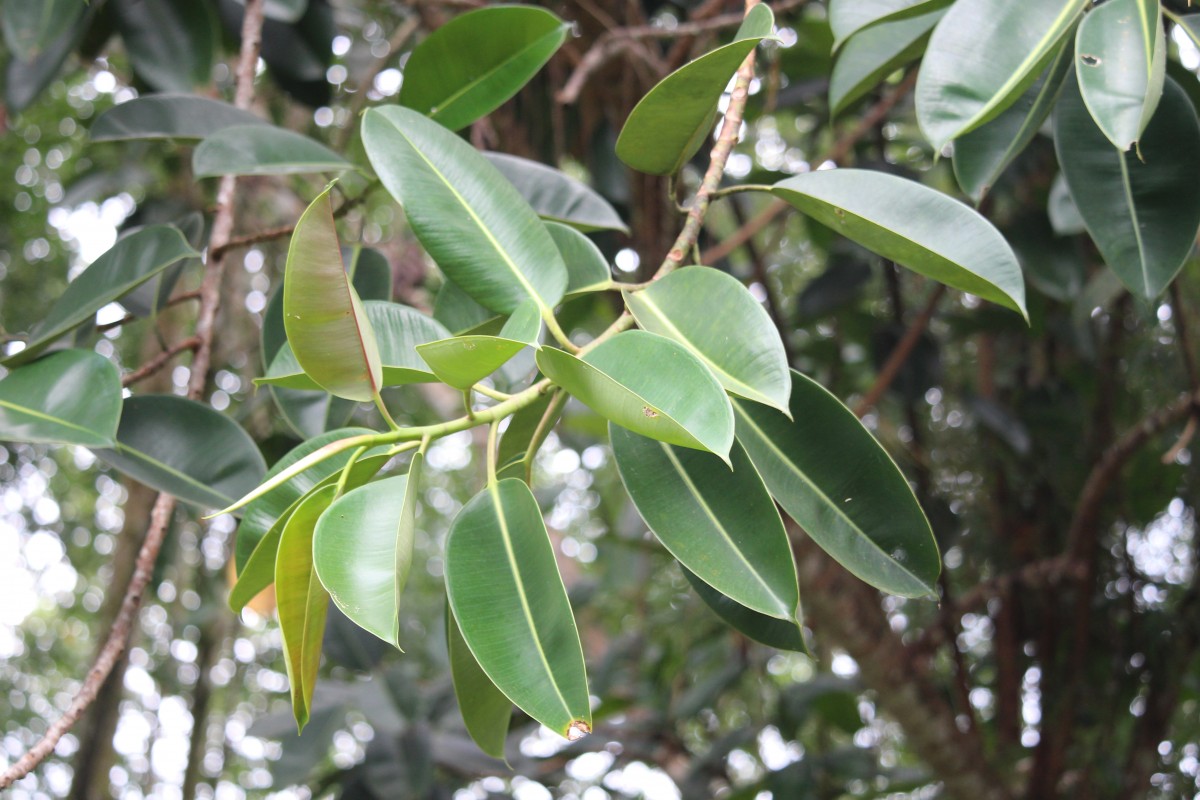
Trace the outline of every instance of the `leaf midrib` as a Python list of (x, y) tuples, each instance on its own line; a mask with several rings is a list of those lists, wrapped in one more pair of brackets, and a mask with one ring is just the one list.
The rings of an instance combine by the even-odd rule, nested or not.
[[(690, 493), (695, 499), (722, 538), (749, 572), (767, 593), (770, 597), (775, 598), (782, 609), (788, 610), (788, 605), (784, 598), (780, 598), (774, 590), (749, 561), (734, 542), (721, 522), (711, 508), (668, 443), (658, 442), (664, 452)], [(789, 617), (779, 617), (784, 620)]]
[[(0, 407), (7, 408), (19, 413), (23, 413), (29, 416), (96, 437), (101, 438), (106, 445), (111, 445), (114, 441), (112, 437), (104, 438), (100, 433), (68, 421), (64, 419), (46, 414), (34, 409), (19, 405), (6, 400), (0, 399)], [(92, 445), (99, 446), (99, 442)]]
[(112, 450), (151, 465), (193, 487), (199, 489), (201, 493), (220, 498), (220, 507), (224, 507), (232, 503), (233, 499), (220, 494), (207, 484), (202, 483), (151, 456), (144, 452), (136, 449), (117, 441)]
[(470, 92), (546, 40), (563, 32), (564, 26), (560, 24), (553, 29), (539, 36), (488, 70), (480, 76), (445, 98), (442, 104), (431, 107), (430, 118), (435, 120), (466, 94)]
[(1147, 257), (1145, 251), (1145, 243), (1140, 227), (1140, 220), (1132, 193), (1131, 179), (1125, 154), (1116, 150), (1122, 178), (1122, 195), (1127, 207), (1138, 251), (1139, 265), (1143, 280), (1143, 289), (1146, 297), (1150, 297), (1152, 291)]
[(868, 543), (872, 549), (884, 558), (886, 562), (915, 581), (919, 585), (928, 591), (932, 591), (932, 587), (905, 567), (893, 559), (851, 519), (845, 514), (839, 506), (835, 503), (801, 471), (793, 466), (793, 462), (775, 444), (744, 410), (734, 403), (734, 408), (772, 452), (806, 485), (861, 539)]

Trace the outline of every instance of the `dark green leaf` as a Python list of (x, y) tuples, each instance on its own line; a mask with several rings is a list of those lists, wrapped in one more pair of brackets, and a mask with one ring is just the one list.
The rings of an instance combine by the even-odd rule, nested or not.
[(818, 545), (856, 576), (881, 590), (907, 597), (933, 596), (941, 562), (930, 526), (900, 470), (857, 418), (823, 387), (794, 371), (791, 401), (793, 421), (773, 409), (742, 401), (735, 401), (739, 443), (743, 445), (775, 499)]
[(829, 7), (829, 23), (835, 37), (834, 50), (838, 49), (854, 34), (870, 27), (893, 21), (919, 16), (948, 6), (953, 0), (831, 0)]
[(528, 487), (520, 480), (508, 479), (491, 485), (470, 501), (452, 522), (446, 545), (445, 578), (449, 601), (464, 638), (483, 671), (504, 694), (531, 717), (572, 741), (591, 732), (591, 713), (584, 662), (575, 622), (536, 500)]
[(1200, 126), (1192, 105), (1178, 85), (1169, 80), (1156, 114), (1138, 145), (1144, 163), (1135, 153), (1118, 151), (1094, 123), (1073, 81), (1058, 104), (1055, 116), (1055, 138), (1059, 161), (1071, 194), (1093, 240), (1109, 265), (1136, 296), (1151, 300), (1161, 294), (1184, 263), (1193, 246), (1200, 223), (1200, 183), (1193, 179), (1200, 171)]
[[(84, 35), (96, 13), (93, 6), (79, 13), (55, 19), (55, 36), (44, 44), (32, 60), (24, 61), (18, 58), (9, 58), (5, 71), (4, 90), (8, 113), (15, 116), (30, 106), (59, 73), (62, 67)], [(7, 14), (10, 7), (27, 6), (32, 10), (42, 5), (24, 0), (6, 0), (4, 8)]]
[(452, 281), (447, 279), (443, 281), (435, 298), (433, 317), (455, 335), (472, 332), (481, 327), (494, 325), (494, 331), (498, 332), (503, 323), (503, 318), (478, 303)]
[(218, 39), (218, 21), (210, 3), (192, 0), (112, 0), (115, 6), (117, 25), (130, 61), (138, 77), (159, 92), (187, 92), (195, 87), (209, 85)]
[(271, 126), (257, 124), (248, 126), (236, 126), (225, 128), (205, 138), (193, 153), (192, 167), (195, 178), (213, 177), (225, 175), (271, 175), (340, 172), (354, 168), (350, 163), (322, 144), (295, 132)]
[(266, 471), (266, 465), (256, 445), (244, 429), (228, 417), (203, 404), (181, 397), (166, 395), (144, 395), (127, 398), (124, 403), (115, 449), (97, 451), (97, 455), (108, 464), (151, 488), (174, 495), (180, 500), (204, 509), (223, 509), (256, 487)]
[(504, 759), (504, 747), (512, 715), (512, 703), (495, 685), (479, 665), (464, 639), (448, 602), (446, 612), (446, 630), (447, 646), (453, 683), (460, 710), (469, 735), (484, 752), (498, 759)]
[(545, 220), (562, 223), (583, 232), (603, 230), (615, 230), (628, 233), (628, 229), (612, 206), (592, 188), (560, 171), (531, 160), (501, 153), (489, 152), (483, 154), (513, 185), (535, 212)]
[(730, 403), (722, 387), (708, 369), (686, 347), (649, 331), (625, 331), (603, 342), (581, 359), (547, 346), (537, 352), (537, 363), (543, 374), (605, 418), (644, 436), (669, 443), (714, 452), (726, 461), (733, 439), (733, 423)]
[(566, 297), (599, 290), (607, 286), (611, 278), (611, 271), (607, 261), (595, 243), (576, 229), (554, 222), (547, 222), (546, 227), (559, 250), (568, 271), (568, 284), (566, 290)]
[(624, 485), (643, 519), (674, 558), (717, 590), (754, 611), (783, 620), (797, 620), (799, 601), (796, 572), (786, 531), (772, 498), (742, 448), (735, 444), (730, 451), (733, 471), (714, 454), (675, 447), (643, 437), (610, 423), (609, 432), (614, 456)]
[(1026, 319), (1024, 283), (1016, 258), (1006, 241), (990, 223), (971, 208), (929, 187), (881, 172), (853, 169), (838, 169), (801, 174), (777, 183), (772, 192), (809, 216), (876, 253), (938, 281), (1020, 312)]
[(373, 482), (348, 492), (334, 501), (318, 522), (313, 544), (313, 558), (318, 576), (337, 606), (359, 626), (399, 648), (400, 601), (412, 561), (423, 455), (417, 453), (413, 458), (408, 474)]
[(526, 299), (537, 299), (542, 315), (549, 315), (562, 296), (567, 284), (567, 271), (552, 239), (532, 210), (512, 185), (476, 150), (444, 128), (409, 109), (394, 106), (369, 110), (364, 117), (362, 137), (369, 159), (387, 188), (403, 206), (411, 229), (441, 269), (474, 299), (496, 312), (509, 315)]
[(945, 13), (944, 8), (935, 8), (920, 15), (877, 24), (860, 31), (848, 40), (838, 56), (830, 77), (829, 100), (832, 115), (837, 115), (870, 91), (891, 73), (920, 56), (932, 29)]
[(13, 371), (0, 382), (0, 441), (72, 444), (88, 447), (110, 447), (115, 444), (122, 403), (122, 391), (119, 373), (109, 360), (93, 352), (81, 350), (67, 350), (53, 354)]
[(511, 97), (549, 60), (565, 39), (569, 27), (549, 11), (531, 6), (498, 6), (481, 8), (461, 15), (436, 30), (414, 49), (406, 64), (400, 98), (402, 104), (428, 116), (451, 130), (458, 130), (494, 110)]
[(786, 412), (791, 383), (786, 355), (777, 329), (764, 308), (738, 280), (729, 275), (707, 267), (689, 267), (671, 273), (640, 291), (623, 293), (626, 304), (642, 329), (667, 337), (684, 345), (710, 369), (724, 388), (732, 394), (766, 404)]
[(746, 57), (762, 40), (770, 35), (774, 24), (773, 14), (767, 5), (759, 4), (752, 8), (731, 43), (706, 54), (664, 78), (638, 103), (625, 123), (616, 144), (616, 153), (621, 160), (635, 170), (655, 175), (673, 175), (698, 151), (713, 129), (718, 103), (730, 79)]
[(98, 258), (69, 285), (40, 323), (31, 331), (25, 349), (5, 360), (8, 365), (16, 365), (32, 359), (50, 344), (76, 326), (91, 319), (99, 309), (112, 302), (176, 262), (199, 255), (188, 244), (179, 230), (171, 226), (155, 225), (137, 231), (119, 239), (115, 245)]
[(90, 131), (92, 141), (105, 141), (135, 139), (203, 139), (230, 126), (268, 125), (267, 121), (249, 112), (220, 101), (196, 95), (155, 94), (128, 101), (107, 110), (97, 118)]
[(923, 132), (938, 152), (950, 141), (992, 120), (1018, 99), (1040, 75), (1085, 8), (1089, 0), (957, 0), (942, 19), (931, 37), (916, 86), (917, 117)]
[(728, 625), (749, 638), (777, 649), (798, 652), (807, 652), (798, 612), (795, 620), (781, 620), (751, 610), (722, 594), (681, 565), (682, 571), (696, 593), (710, 609)]
[(0, 25), (3, 29), (4, 42), (14, 59), (25, 62), (31, 62), (43, 55), (65, 28), (69, 28), (83, 14), (85, 7), (81, 0), (41, 0), (37, 3), (26, 0), (4, 0), (0, 10)]

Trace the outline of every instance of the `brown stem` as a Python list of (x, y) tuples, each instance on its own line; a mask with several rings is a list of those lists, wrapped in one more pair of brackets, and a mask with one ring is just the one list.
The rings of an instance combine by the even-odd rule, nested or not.
[(170, 360), (181, 352), (196, 350), (200, 344), (200, 337), (192, 336), (161, 352), (132, 372), (122, 376), (122, 387), (128, 387), (155, 374), (167, 364)]
[[(96, 326), (96, 332), (100, 333), (129, 324), (140, 318), (133, 314), (128, 314), (120, 320)], [(200, 295), (198, 291), (188, 291), (172, 297), (165, 303), (164, 308), (172, 307), (186, 301), (199, 299)]]
[(920, 314), (911, 324), (882, 367), (873, 385), (854, 409), (856, 416), (861, 417), (877, 404), (884, 393), (890, 386), (903, 366), (911, 355), (921, 336), (931, 320), (937, 305), (946, 290), (945, 285), (939, 284), (931, 294)]
[[(152, 510), (150, 525), (138, 555), (133, 575), (123, 599), (119, 613), (96, 660), (71, 704), (59, 719), (50, 724), (42, 738), (0, 776), (0, 791), (26, 775), (52, 754), (57, 744), (95, 700), (102, 685), (129, 644), (144, 593), (153, 576), (154, 568), (176, 504), (175, 497), (159, 493)], [(202, 397), (206, 387), (214, 324), (218, 308), (223, 259), (211, 251), (201, 289), (200, 306), (195, 336), (199, 339), (188, 394), (194, 399)], [(244, 110), (252, 104), (254, 74), (261, 42), (264, 0), (246, 0), (237, 75), (236, 105)], [(231, 176), (222, 179), (218, 192), (218, 208), (211, 239), (214, 247), (226, 244), (232, 229), (236, 179)]]
[[(828, 162), (838, 163), (845, 159), (853, 147), (882, 121), (898, 102), (910, 93), (916, 83), (916, 72), (912, 71), (905, 80), (868, 110), (855, 127), (848, 133), (839, 138), (829, 150), (812, 163), (818, 165)], [(707, 250), (702, 257), (703, 263), (713, 263), (725, 257), (744, 242), (756, 235), (768, 224), (790, 206), (782, 200), (775, 200), (724, 241)]]

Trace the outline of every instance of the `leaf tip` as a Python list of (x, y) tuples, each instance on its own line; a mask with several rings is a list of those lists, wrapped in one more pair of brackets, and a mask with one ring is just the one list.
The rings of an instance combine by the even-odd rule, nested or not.
[(591, 725), (587, 721), (581, 720), (573, 720), (568, 727), (565, 735), (568, 741), (572, 742), (576, 742), (581, 740), (592, 733)]

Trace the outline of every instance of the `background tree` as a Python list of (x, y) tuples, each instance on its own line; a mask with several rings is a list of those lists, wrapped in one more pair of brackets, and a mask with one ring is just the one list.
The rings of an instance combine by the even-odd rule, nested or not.
[[(0, 5), (7, 54), (4, 162), (13, 170), (0, 246), (7, 375), (0, 384), (4, 516), (0, 518), (0, 679), (8, 705), (2, 754), (15, 796), (242, 796), (299, 784), (336, 796), (791, 796), (1162, 797), (1194, 793), (1200, 756), (1191, 697), (1197, 644), (1192, 440), (1199, 387), (1189, 329), (1197, 222), (1196, 22), (1183, 4), (1146, 0), (781, 2), (769, 13), (718, 2), (683, 4), (574, 3), (474, 11), (476, 3), (60, 1)], [(475, 601), (453, 547), (469, 520), (494, 531), (472, 494), (508, 475), (501, 510), (536, 498), (575, 614), (590, 679), (580, 704), (556, 649), (532, 695), (496, 690), (508, 650), (489, 653), (475, 613), (500, 593)], [(777, 580), (757, 600), (723, 559), (672, 535), (681, 477), (712, 503), (757, 510), (742, 480), (760, 473), (788, 519), (810, 652)], [(513, 248), (556, 247), (572, 282), (554, 287), (554, 254), (516, 263), (516, 292), (481, 283), (457, 252), (480, 208), (475, 183), (515, 220), (523, 207), (564, 224)], [(254, 489), (270, 465), (313, 438), (343, 448), (306, 501), (295, 482), (255, 500), (242, 516), (199, 517)], [(749, 341), (804, 375), (779, 394), (762, 371), (725, 399), (716, 378), (749, 362)], [(320, 545), (382, 528), (390, 574), (374, 585), (362, 573), (379, 562)], [(670, 356), (695, 365), (688, 404), (649, 398)], [(709, 396), (738, 415), (738, 447), (689, 414)], [(846, 400), (910, 480), (929, 527), (882, 451), (819, 386)], [(363, 613), (346, 595), (376, 590), (393, 599), (407, 569), (398, 613)], [(347, 308), (354, 330), (312, 326), (340, 293), (368, 301)], [(373, 329), (380, 359), (322, 358), (332, 342), (367, 342)], [(631, 416), (595, 385), (588, 368), (641, 395)], [(872, 522), (828, 523), (840, 496), (860, 497)], [(311, 635), (323, 585), (337, 594), (319, 649)], [(554, 683), (573, 713), (556, 726), (539, 701)], [(420, 449), (412, 462), (358, 487), (395, 452)], [(933, 531), (945, 568), (909, 562)], [(465, 143), (556, 167), (593, 188), (511, 157), (479, 158)], [(229, 561), (242, 573), (231, 602), (252, 607), (239, 622), (227, 608)], [(714, 329), (741, 337), (724, 356), (699, 338)], [(517, 409), (497, 448), (480, 424)], [(567, 393), (524, 389), (535, 365)], [(572, 743), (533, 722), (579, 733), (588, 714), (595, 734)], [(460, 66), (502, 63), (482, 88)], [(283, 514), (278, 557), (257, 542)], [(445, 583), (464, 630), (445, 629)], [(685, 449), (610, 429), (602, 416)], [(413, 177), (450, 175), (446, 197)], [(808, 494), (779, 477), (795, 473), (824, 491)], [(854, 535), (901, 548), (854, 551)], [(281, 635), (266, 585), (278, 577)], [(747, 550), (751, 567), (787, 562)], [(340, 236), (349, 273), (333, 269)], [(650, 357), (657, 370), (621, 370)], [(732, 473), (703, 465), (724, 455)]]

